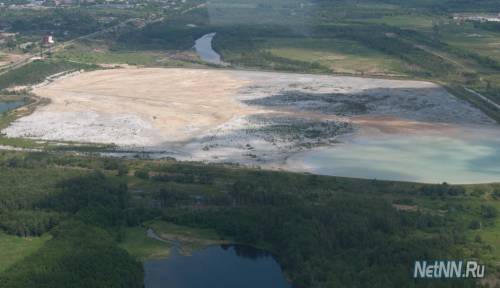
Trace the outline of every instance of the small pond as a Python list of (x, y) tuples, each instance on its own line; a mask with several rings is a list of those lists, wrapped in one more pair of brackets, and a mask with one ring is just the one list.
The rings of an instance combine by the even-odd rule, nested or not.
[(0, 114), (4, 113), (8, 111), (19, 107), (25, 104), (25, 102), (23, 101), (10, 101), (8, 102), (0, 102)]
[(151, 288), (236, 288), (290, 288), (291, 286), (286, 280), (280, 267), (272, 255), (266, 252), (252, 247), (240, 245), (215, 245), (195, 252), (190, 256), (184, 256), (174, 251), (168, 259), (149, 260), (144, 263), (145, 275), (145, 288)]

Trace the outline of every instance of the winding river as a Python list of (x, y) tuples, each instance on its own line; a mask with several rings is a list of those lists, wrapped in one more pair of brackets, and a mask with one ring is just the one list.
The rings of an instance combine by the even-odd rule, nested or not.
[(222, 61), (221, 57), (213, 48), (212, 44), (213, 40), (217, 33), (210, 33), (203, 36), (195, 41), (195, 45), (194, 47), (201, 60), (208, 63), (218, 65), (226, 65), (226, 63)]

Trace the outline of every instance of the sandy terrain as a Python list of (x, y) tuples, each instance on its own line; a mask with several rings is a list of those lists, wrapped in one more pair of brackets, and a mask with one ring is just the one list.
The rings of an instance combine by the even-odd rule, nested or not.
[(89, 72), (59, 80), (49, 85), (35, 89), (33, 93), (51, 100), (50, 105), (38, 109), (33, 115), (21, 119), (4, 131), (7, 135), (37, 138), (48, 140), (68, 140), (84, 142), (112, 143), (125, 146), (152, 146), (167, 142), (185, 141), (212, 127), (222, 124), (235, 117), (247, 115), (255, 110), (241, 104), (232, 97), (238, 89), (246, 85), (244, 81), (229, 77), (224, 73), (213, 71), (207, 71), (172, 69), (118, 69)]
[(341, 136), (363, 133), (420, 133), (425, 130), (446, 133), (461, 125), (493, 125), (493, 121), (477, 109), (447, 93), (443, 88), (429, 82), (391, 80), (280, 73), (222, 70), (127, 68), (105, 70), (71, 75), (34, 90), (37, 95), (50, 99), (50, 104), (39, 108), (31, 115), (20, 119), (1, 132), (10, 137), (27, 137), (46, 140), (106, 143), (115, 143), (127, 151), (150, 151), (154, 157), (173, 157), (184, 160), (226, 161), (257, 165), (286, 159), (290, 154), (315, 147), (334, 145)]

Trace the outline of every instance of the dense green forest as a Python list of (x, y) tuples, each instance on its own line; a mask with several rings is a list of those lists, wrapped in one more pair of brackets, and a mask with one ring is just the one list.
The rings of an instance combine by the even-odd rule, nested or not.
[[(40, 249), (19, 261), (9, 264), (9, 268), (0, 274), (0, 281), (8, 287), (67, 287), (69, 282), (74, 287), (142, 287), (142, 269), (139, 262), (119, 247), (128, 227), (138, 227), (151, 220), (162, 221), (188, 227), (214, 229), (221, 239), (263, 247), (274, 253), (296, 287), (476, 287), (478, 283), (471, 281), (417, 281), (410, 278), (413, 261), (420, 259), (477, 259), (489, 265), (491, 273), (495, 273), (493, 254), (498, 254), (495, 239), (489, 242), (488, 233), (497, 229), (499, 200), (489, 200), (500, 192), (499, 185), (485, 185), (469, 187), (446, 185), (429, 185), (362, 180), (243, 169), (239, 168), (168, 161), (121, 160), (56, 154), (3, 152), (0, 156), (0, 227), (6, 233), (23, 237), (37, 237), (48, 233), (52, 236)], [(407, 210), (396, 209), (397, 205), (419, 208)], [(136, 191), (142, 191), (139, 198)]]
[(2, 287), (115, 287), (142, 287), (143, 275), (141, 263), (134, 259), (125, 251), (118, 247), (112, 236), (105, 230), (76, 221), (66, 221), (50, 232), (54, 236), (45, 245), (36, 252), (10, 267), (8, 271), (0, 276)]

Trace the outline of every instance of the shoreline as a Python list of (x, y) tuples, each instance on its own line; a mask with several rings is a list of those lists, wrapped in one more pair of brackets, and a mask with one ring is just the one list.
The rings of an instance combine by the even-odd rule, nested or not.
[(358, 138), (415, 135), (460, 136), (464, 129), (481, 130), (498, 128), (494, 121), (477, 109), (450, 94), (442, 87), (429, 82), (374, 79), (305, 74), (235, 71), (215, 69), (145, 68), (121, 68), (79, 73), (62, 73), (63, 77), (54, 77), (52, 82), (36, 86), (33, 93), (51, 101), (46, 105), (37, 107), (31, 115), (16, 120), (2, 132), (8, 136), (48, 141), (79, 143), (112, 144), (117, 148), (98, 154), (104, 156), (156, 159), (173, 158), (182, 161), (192, 161), (208, 163), (236, 163), (247, 167), (286, 170), (288, 159), (298, 154), (323, 148), (334, 147), (339, 143), (346, 145)]

